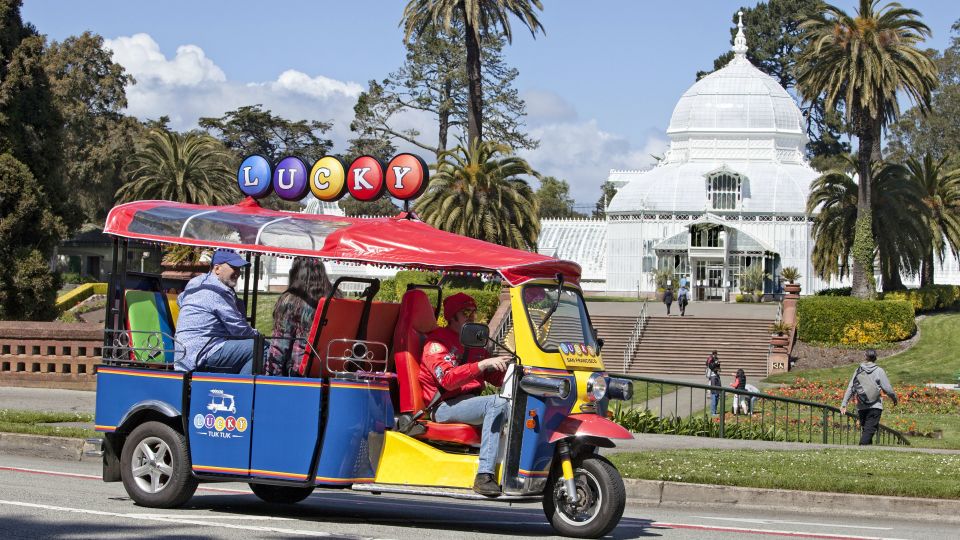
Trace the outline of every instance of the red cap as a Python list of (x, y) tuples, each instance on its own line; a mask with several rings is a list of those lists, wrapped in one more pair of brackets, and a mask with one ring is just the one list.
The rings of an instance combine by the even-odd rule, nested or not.
[(443, 303), (443, 310), (444, 318), (449, 322), (459, 311), (470, 308), (476, 310), (476, 302), (472, 297), (464, 293), (461, 292), (446, 298)]

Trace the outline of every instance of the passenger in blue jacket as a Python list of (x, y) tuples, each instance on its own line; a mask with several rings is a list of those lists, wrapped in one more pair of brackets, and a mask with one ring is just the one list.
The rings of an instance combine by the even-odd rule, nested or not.
[(258, 334), (245, 318), (245, 307), (237, 295), (235, 289), (243, 267), (251, 264), (233, 251), (217, 250), (212, 259), (211, 272), (192, 278), (177, 299), (180, 310), (176, 326), (175, 339), (184, 348), (185, 354), (175, 357), (175, 369), (182, 371), (212, 371), (245, 374), (251, 374), (254, 348), (254, 339)]

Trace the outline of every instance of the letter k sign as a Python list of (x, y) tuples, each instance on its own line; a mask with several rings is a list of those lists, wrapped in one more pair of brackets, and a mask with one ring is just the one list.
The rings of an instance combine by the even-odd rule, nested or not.
[(353, 190), (373, 189), (373, 185), (368, 182), (364, 177), (365, 174), (372, 170), (368, 167), (353, 169), (354, 175), (354, 183)]

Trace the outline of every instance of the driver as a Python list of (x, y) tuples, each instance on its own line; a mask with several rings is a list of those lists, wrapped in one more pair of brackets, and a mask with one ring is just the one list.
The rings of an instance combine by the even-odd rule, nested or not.
[(500, 496), (500, 489), (493, 476), (502, 422), (508, 408), (508, 401), (497, 395), (480, 396), (485, 381), (498, 386), (502, 384), (505, 370), (512, 357), (508, 356), (490, 357), (484, 348), (471, 348), (464, 350), (459, 338), (461, 328), (468, 322), (473, 322), (476, 314), (476, 304), (473, 298), (463, 293), (456, 293), (443, 301), (444, 316), (449, 326), (434, 329), (429, 335), (423, 351), (421, 368), (419, 378), (425, 403), (430, 403), (437, 393), (441, 392), (440, 402), (433, 414), (433, 420), (443, 423), (464, 423), (482, 426), (478, 469), (473, 488), (476, 493), (492, 497)]

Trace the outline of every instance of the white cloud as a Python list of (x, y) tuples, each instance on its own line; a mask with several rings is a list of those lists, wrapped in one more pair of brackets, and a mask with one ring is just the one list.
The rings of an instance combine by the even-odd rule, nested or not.
[[(195, 128), (200, 117), (218, 117), (241, 106), (259, 104), (284, 118), (329, 121), (334, 125), (328, 135), (334, 142), (334, 151), (343, 151), (354, 134), (349, 131), (356, 99), (365, 87), (354, 82), (337, 80), (318, 74), (312, 75), (288, 68), (271, 81), (232, 81), (199, 46), (181, 45), (173, 58), (166, 58), (159, 45), (148, 33), (106, 40), (106, 46), (114, 51), (114, 59), (136, 78), (138, 83), (127, 89), (128, 113), (142, 119), (155, 119), (167, 114), (174, 129), (183, 130)], [(617, 134), (603, 130), (594, 119), (581, 119), (575, 107), (561, 96), (551, 91), (533, 90), (524, 92), (530, 135), (541, 141), (539, 149), (520, 152), (537, 171), (568, 181), (578, 205), (592, 205), (600, 196), (600, 186), (606, 179), (610, 169), (644, 168), (654, 164), (650, 154), (662, 154), (667, 146), (665, 133), (653, 130), (634, 134)], [(396, 130), (416, 129), (421, 132), (419, 139), (436, 145), (437, 125), (431, 114), (409, 110), (396, 118)], [(399, 150), (426, 154), (423, 150), (408, 143), (395, 141)], [(456, 144), (454, 133), (448, 144)]]
[(196, 45), (181, 45), (173, 58), (168, 58), (161, 52), (159, 44), (148, 34), (138, 34), (106, 41), (106, 46), (113, 51), (115, 61), (121, 64), (138, 82), (127, 89), (128, 113), (142, 119), (155, 119), (165, 115), (170, 116), (173, 129), (182, 130), (196, 128), (200, 116), (216, 117), (242, 106), (258, 104), (278, 115), (293, 120), (307, 119), (333, 122), (333, 127), (328, 134), (334, 141), (336, 150), (344, 149), (351, 134), (349, 124), (353, 117), (353, 107), (363, 87), (356, 83), (339, 81), (320, 75), (314, 76), (292, 69), (282, 72), (274, 81), (229, 81), (222, 70)]

